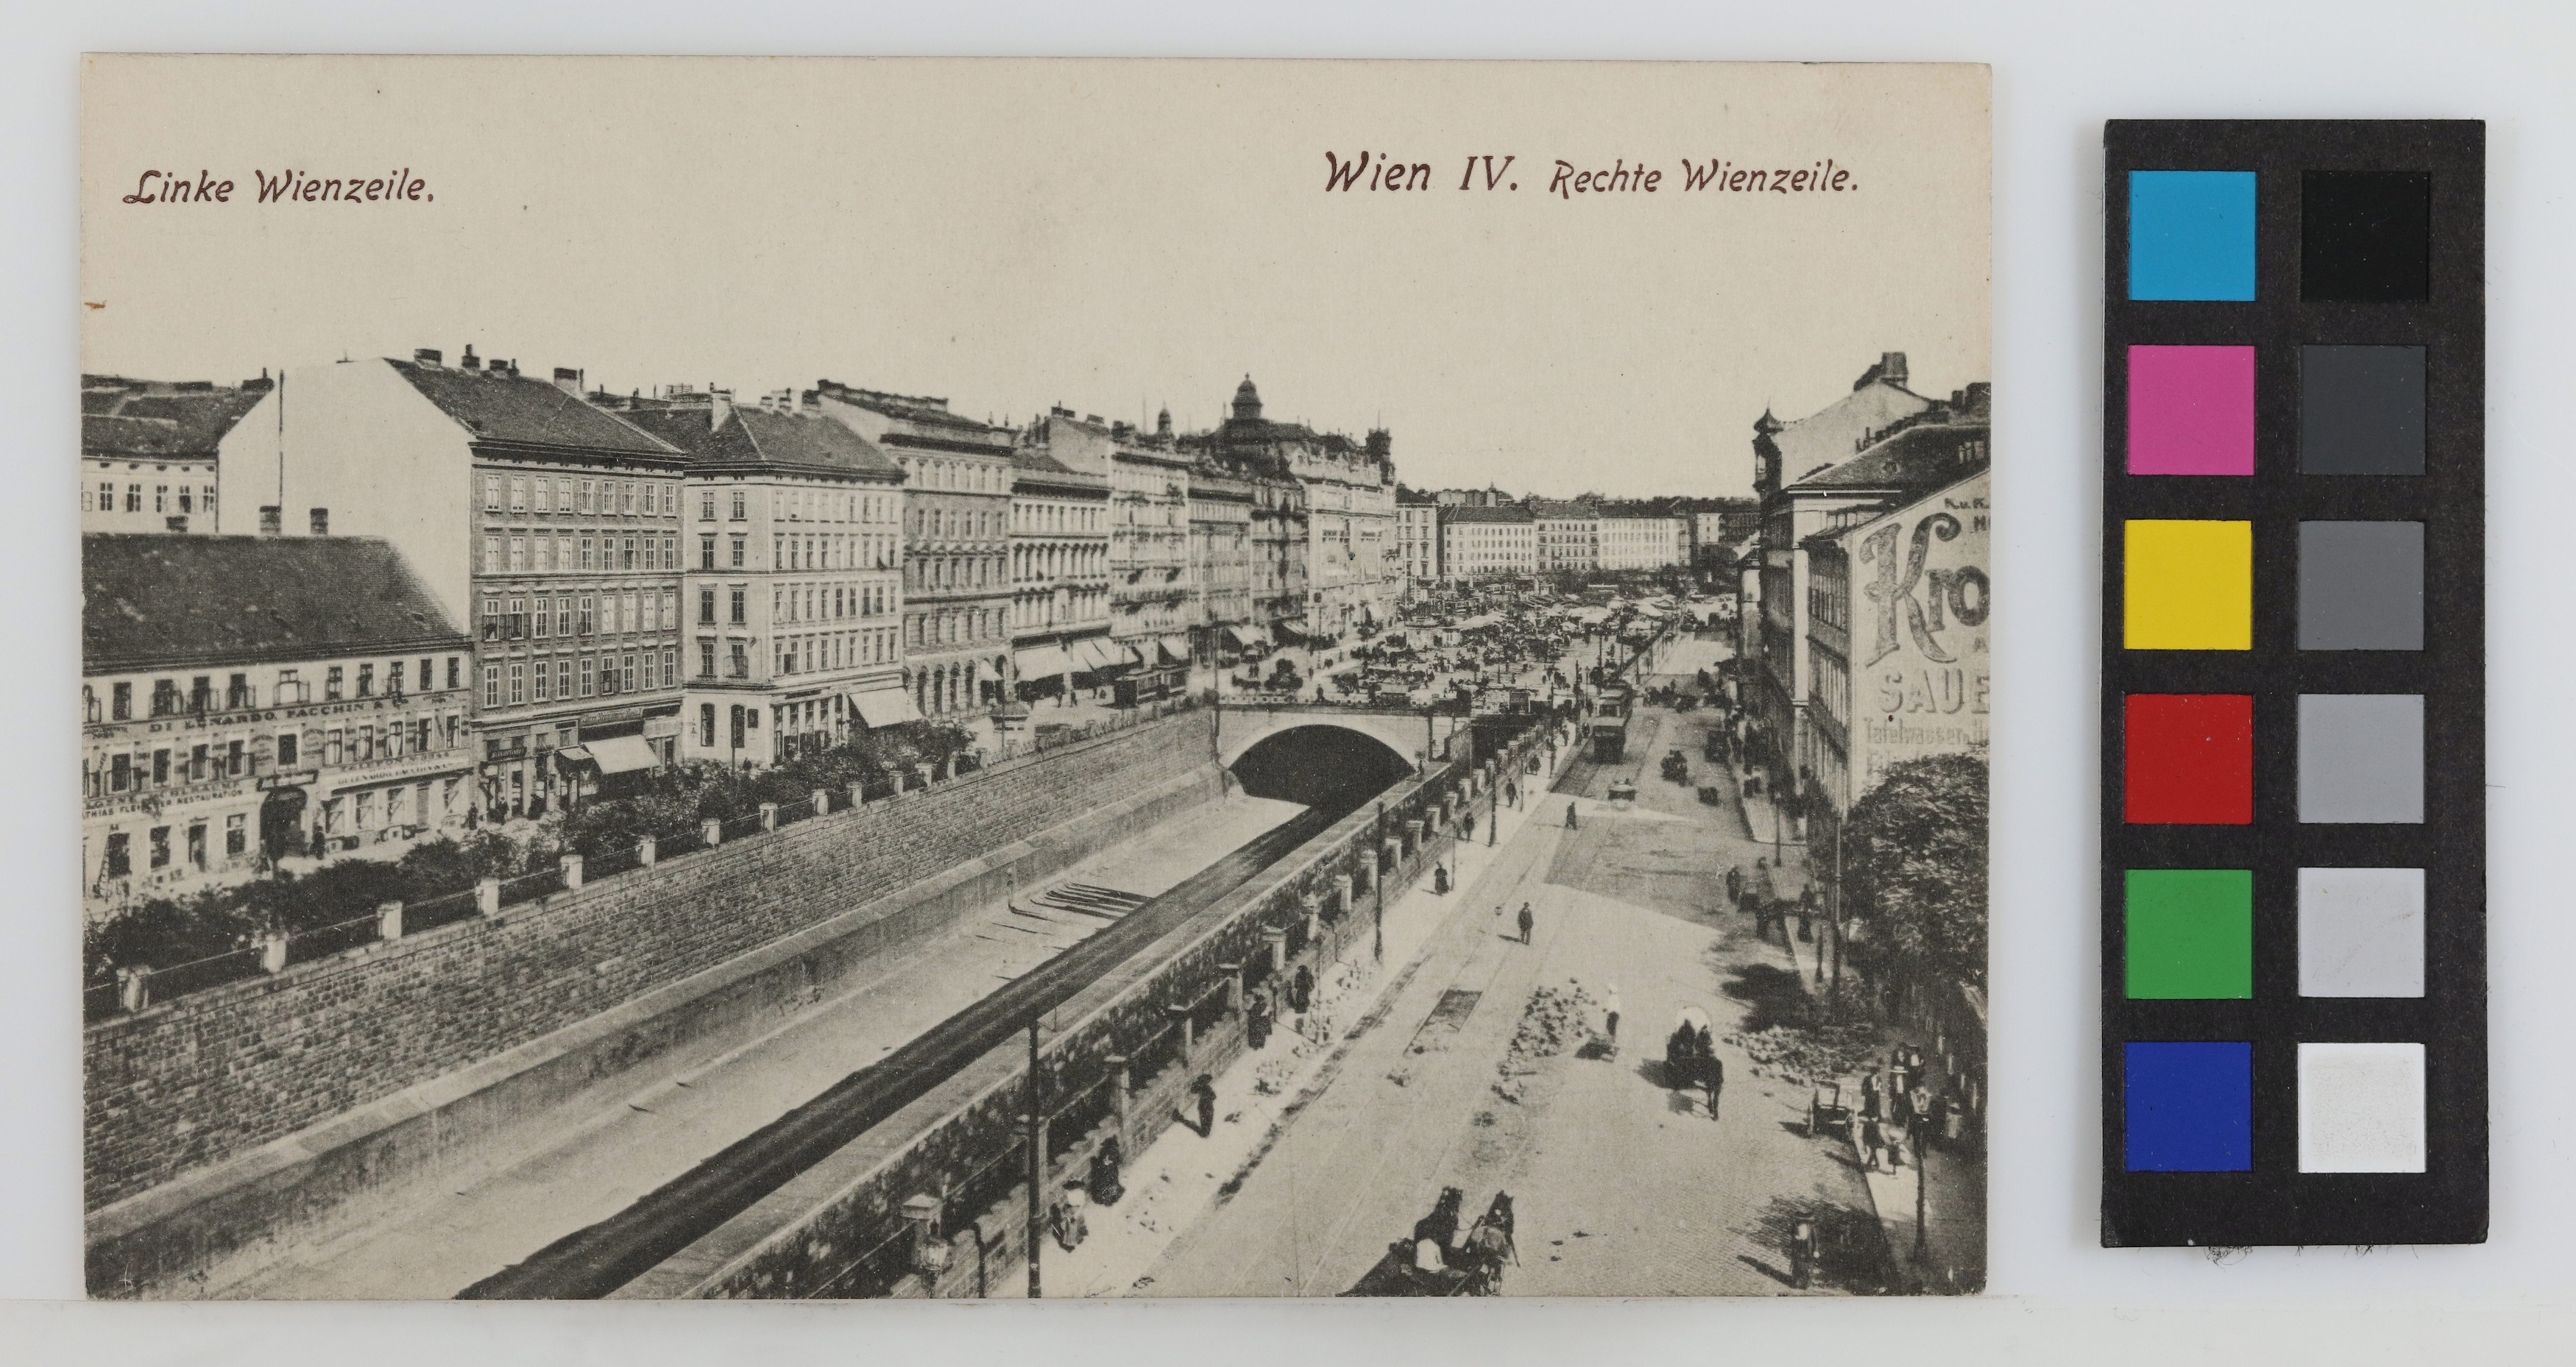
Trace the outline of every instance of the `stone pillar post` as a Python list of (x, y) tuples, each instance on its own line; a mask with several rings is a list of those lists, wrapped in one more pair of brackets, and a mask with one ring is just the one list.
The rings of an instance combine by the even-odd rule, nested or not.
[(828, 815), (830, 811), (829, 796), (827, 790), (817, 789), (812, 791), (812, 804), (815, 815), (820, 816)]
[(487, 917), (497, 915), (500, 909), (501, 880), (490, 878), (485, 878), (478, 881), (476, 888), (476, 900), (479, 914)]
[(1130, 1125), (1133, 1086), (1130, 1059), (1121, 1053), (1104, 1057), (1104, 1063), (1110, 1071), (1111, 1105), (1111, 1123), (1123, 1158), (1131, 1154)]
[(1274, 975), (1284, 971), (1287, 959), (1285, 947), (1287, 931), (1284, 926), (1265, 927), (1263, 934), (1270, 972)]
[(773, 803), (761, 803), (758, 810), (761, 829), (764, 832), (774, 832), (777, 826), (777, 806)]
[(914, 1271), (934, 1282), (930, 1292), (936, 1294), (935, 1280), (948, 1264), (949, 1247), (939, 1236), (938, 1216), (942, 1205), (938, 1199), (925, 1193), (917, 1193), (904, 1201), (901, 1212), (911, 1237), (909, 1262)]
[(1193, 1064), (1195, 1053), (1194, 1027), (1189, 1006), (1175, 1003), (1166, 1008), (1175, 1021), (1180, 1033), (1177, 1058), (1185, 1067)]
[(378, 936), (380, 941), (391, 942), (400, 940), (404, 933), (404, 902), (396, 900), (383, 902), (378, 905)]
[(583, 885), (584, 875), (584, 860), (580, 854), (567, 854), (559, 857), (559, 863), (565, 888), (574, 891)]
[(712, 848), (722, 843), (723, 836), (721, 819), (710, 817), (702, 820), (701, 827), (702, 844)]
[(649, 867), (657, 862), (658, 842), (656, 837), (648, 835), (641, 839), (638, 850), (640, 866)]
[(855, 809), (863, 805), (865, 798), (863, 782), (852, 780), (847, 784), (851, 807)]
[(150, 981), (153, 971), (149, 966), (128, 966), (117, 969), (118, 1002), (120, 1009), (128, 1013), (139, 1012), (150, 1004)]
[(1382, 842), (1379, 854), (1379, 869), (1377, 877), (1380, 882), (1393, 875), (1400, 866), (1403, 852), (1398, 840), (1390, 838)]
[(1225, 998), (1225, 1013), (1229, 1016), (1240, 1016), (1244, 997), (1244, 972), (1246, 965), (1241, 962), (1224, 962), (1217, 965), (1220, 972), (1225, 975), (1223, 990)]
[(268, 930), (260, 933), (254, 941), (262, 971), (269, 974), (280, 973), (286, 967), (289, 938), (284, 930)]
[(1378, 852), (1373, 849), (1364, 852), (1354, 867), (1353, 886), (1357, 893), (1366, 894), (1374, 891), (1376, 882)]
[(1336, 876), (1332, 904), (1335, 917), (1345, 916), (1352, 910), (1358, 885), (1354, 876), (1350, 874)]
[(1407, 854), (1418, 851), (1423, 847), (1424, 833), (1424, 823), (1418, 819), (1408, 819), (1404, 825), (1404, 847)]

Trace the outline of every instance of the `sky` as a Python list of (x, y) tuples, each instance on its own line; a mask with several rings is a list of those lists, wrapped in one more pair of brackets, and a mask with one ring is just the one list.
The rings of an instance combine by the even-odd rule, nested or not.
[[(90, 58), (83, 89), (84, 370), (231, 382), (274, 368), (432, 348), (513, 359), (531, 376), (569, 365), (612, 391), (717, 383), (746, 396), (828, 379), (949, 399), (958, 411), (1015, 425), (1050, 405), (1138, 420), (1167, 405), (1184, 431), (1213, 425), (1247, 373), (1274, 417), (1352, 433), (1389, 426), (1400, 478), (1417, 487), (1497, 484), (1511, 492), (1720, 495), (1749, 490), (1751, 425), (1766, 408), (1791, 419), (1830, 402), (1885, 350), (1908, 353), (1916, 391), (1939, 396), (1988, 376), (1988, 89), (1978, 67), (604, 59), (324, 58)], [(1682, 161), (1844, 170), (1845, 191), (1782, 195), (1684, 190)], [(294, 169), (315, 177), (419, 179), (423, 196), (375, 203), (257, 203), (257, 177)], [(1330, 191), (1327, 154), (1429, 165), (1422, 191)], [(229, 203), (127, 203), (148, 168), (235, 182)], [(1660, 171), (1655, 190), (1549, 194), (1562, 160), (1571, 171)]]

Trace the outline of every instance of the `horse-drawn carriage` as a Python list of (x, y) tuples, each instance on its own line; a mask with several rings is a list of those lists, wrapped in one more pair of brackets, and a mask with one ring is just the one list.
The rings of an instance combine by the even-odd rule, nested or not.
[(1687, 785), (1689, 776), (1687, 761), (1682, 751), (1677, 747), (1670, 750), (1661, 763), (1661, 775), (1666, 781)]
[(1457, 1187), (1444, 1188), (1431, 1214), (1416, 1222), (1410, 1238), (1391, 1241), (1386, 1254), (1345, 1294), (1355, 1296), (1498, 1296), (1506, 1263), (1518, 1263), (1514, 1234), (1515, 1216), (1510, 1194), (1498, 1192), (1483, 1215), (1462, 1231), (1459, 1220), (1464, 1195)]

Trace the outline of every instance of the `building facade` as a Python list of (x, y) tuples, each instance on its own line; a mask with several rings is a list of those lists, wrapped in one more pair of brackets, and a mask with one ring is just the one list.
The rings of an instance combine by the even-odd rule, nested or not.
[(455, 828), (472, 802), (471, 646), (390, 544), (377, 539), (94, 534), (83, 537), (83, 875), (86, 917), (95, 923), (144, 898), (181, 895), (248, 879), (282, 861), (314, 860)]
[(1540, 573), (1587, 573), (1601, 568), (1601, 517), (1599, 508), (1583, 501), (1559, 500), (1534, 500), (1528, 505), (1535, 521), (1538, 539), (1537, 566)]
[(1408, 594), (1419, 586), (1438, 582), (1441, 576), (1440, 557), (1441, 544), (1440, 525), (1441, 505), (1436, 497), (1398, 486), (1396, 499), (1398, 559), (1400, 563), (1404, 589)]
[(1012, 571), (1015, 593), (1011, 625), (1018, 687), (1023, 701), (1051, 697), (1070, 702), (1079, 677), (1103, 672), (1111, 620), (1110, 505), (1107, 475), (1075, 471), (1038, 449), (1024, 446), (1015, 455), (1012, 544)]
[(1212, 461), (1200, 460), (1193, 465), (1189, 480), (1191, 577), (1197, 586), (1200, 611), (1198, 657), (1218, 660), (1261, 652), (1268, 644), (1267, 637), (1254, 626), (1251, 561), (1252, 487), (1250, 481), (1227, 474)]
[[(223, 440), (223, 461), (278, 473), (257, 511), (263, 529), (291, 536), (379, 536), (399, 550), (430, 594), (474, 639), (476, 811), (489, 820), (535, 815), (590, 790), (604, 778), (670, 762), (680, 734), (681, 451), (582, 398), (580, 371), (557, 368), (552, 383), (524, 378), (513, 361), (480, 362), (469, 346), (454, 367), (426, 348), (407, 361), (373, 359), (294, 369)], [(556, 752), (576, 749), (598, 758), (557, 761)]]
[(1808, 544), (1819, 533), (1848, 529), (1983, 469), (1988, 459), (1990, 387), (1980, 382), (1941, 401), (1915, 395), (1901, 387), (1906, 371), (1902, 353), (1887, 353), (1856, 382), (1852, 393), (1796, 424), (1783, 424), (1766, 412), (1756, 424), (1755, 452), (1762, 521), (1757, 546), (1760, 567), (1759, 606), (1752, 627), (1760, 637), (1747, 705), (1754, 715), (1753, 758), (1769, 771), (1773, 792), (1806, 808), (1800, 756), (1810, 753), (1805, 717), (1814, 689), (1813, 641), (1806, 622), (1812, 606)]
[(866, 730), (918, 719), (903, 681), (904, 587), (903, 469), (845, 424), (795, 407), (792, 394), (771, 394), (756, 407), (735, 405), (730, 391), (679, 392), (625, 414), (632, 423), (689, 455), (685, 493), (683, 757), (741, 767), (765, 766), (837, 744)]
[(1256, 386), (1248, 375), (1238, 387), (1214, 442), (1233, 465), (1282, 471), (1303, 490), (1305, 607), (1303, 623), (1291, 628), (1312, 645), (1329, 646), (1390, 620), (1403, 567), (1396, 525), (1395, 476), (1389, 431), (1372, 429), (1361, 443), (1299, 424), (1266, 420)]
[(218, 532), (219, 450), (223, 438), (272, 386), (268, 376), (229, 389), (202, 382), (166, 383), (85, 374), (82, 381), (81, 531), (85, 532), (208, 533)]
[(1192, 573), (1190, 477), (1196, 458), (1171, 437), (1167, 422), (1150, 437), (1127, 425), (1057, 406), (1029, 426), (1023, 448), (1039, 451), (1071, 470), (1105, 479), (1108, 493), (1110, 600), (1110, 639), (1117, 669), (1160, 670), (1182, 667), (1190, 659), (1190, 633), (1201, 617)]
[(1493, 506), (1457, 505), (1442, 510), (1444, 577), (1453, 582), (1471, 582), (1508, 577), (1531, 577), (1538, 572), (1539, 562), (1537, 522), (1530, 509), (1519, 505)]
[(1688, 519), (1646, 510), (1604, 509), (1598, 520), (1597, 568), (1604, 571), (1651, 571), (1688, 564)]
[(906, 474), (903, 534), (906, 556), (903, 596), (905, 677), (915, 710), (933, 719), (976, 717), (1008, 696), (1013, 676), (1010, 619), (1015, 593), (1009, 566), (1014, 461), (1011, 432), (950, 412), (946, 398), (898, 395), (821, 380), (805, 397), (807, 406), (843, 423), (897, 462)]

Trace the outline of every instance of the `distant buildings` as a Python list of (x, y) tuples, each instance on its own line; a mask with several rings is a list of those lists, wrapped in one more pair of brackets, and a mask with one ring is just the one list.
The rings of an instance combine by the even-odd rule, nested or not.
[(1396, 499), (1398, 558), (1407, 588), (1437, 581), (1441, 576), (1440, 504), (1436, 497), (1399, 486)]
[(1080, 679), (1112, 668), (1109, 639), (1112, 618), (1111, 509), (1108, 478), (1103, 474), (1074, 471), (1042, 450), (1025, 445), (1014, 454), (1012, 549), (1014, 603), (1011, 627), (1019, 699), (1070, 699)]
[(1538, 572), (1539, 560), (1537, 523), (1529, 508), (1515, 504), (1502, 506), (1461, 505), (1444, 508), (1442, 520), (1444, 578), (1454, 582), (1471, 582), (1504, 577), (1532, 577)]
[(90, 532), (212, 533), (218, 531), (219, 451), (221, 440), (272, 386), (268, 376), (229, 389), (202, 382), (169, 383), (86, 374), (82, 380), (81, 531)]
[(1539, 573), (1554, 574), (1561, 573), (1584, 574), (1600, 568), (1600, 510), (1594, 503), (1563, 500), (1533, 500), (1527, 505), (1536, 523), (1538, 547), (1536, 567)]
[(89, 919), (97, 921), (140, 898), (181, 894), (245, 879), (281, 859), (328, 857), (455, 827), (474, 802), (472, 643), (454, 624), (391, 543), (375, 538), (94, 534), (83, 537), (83, 879)]

